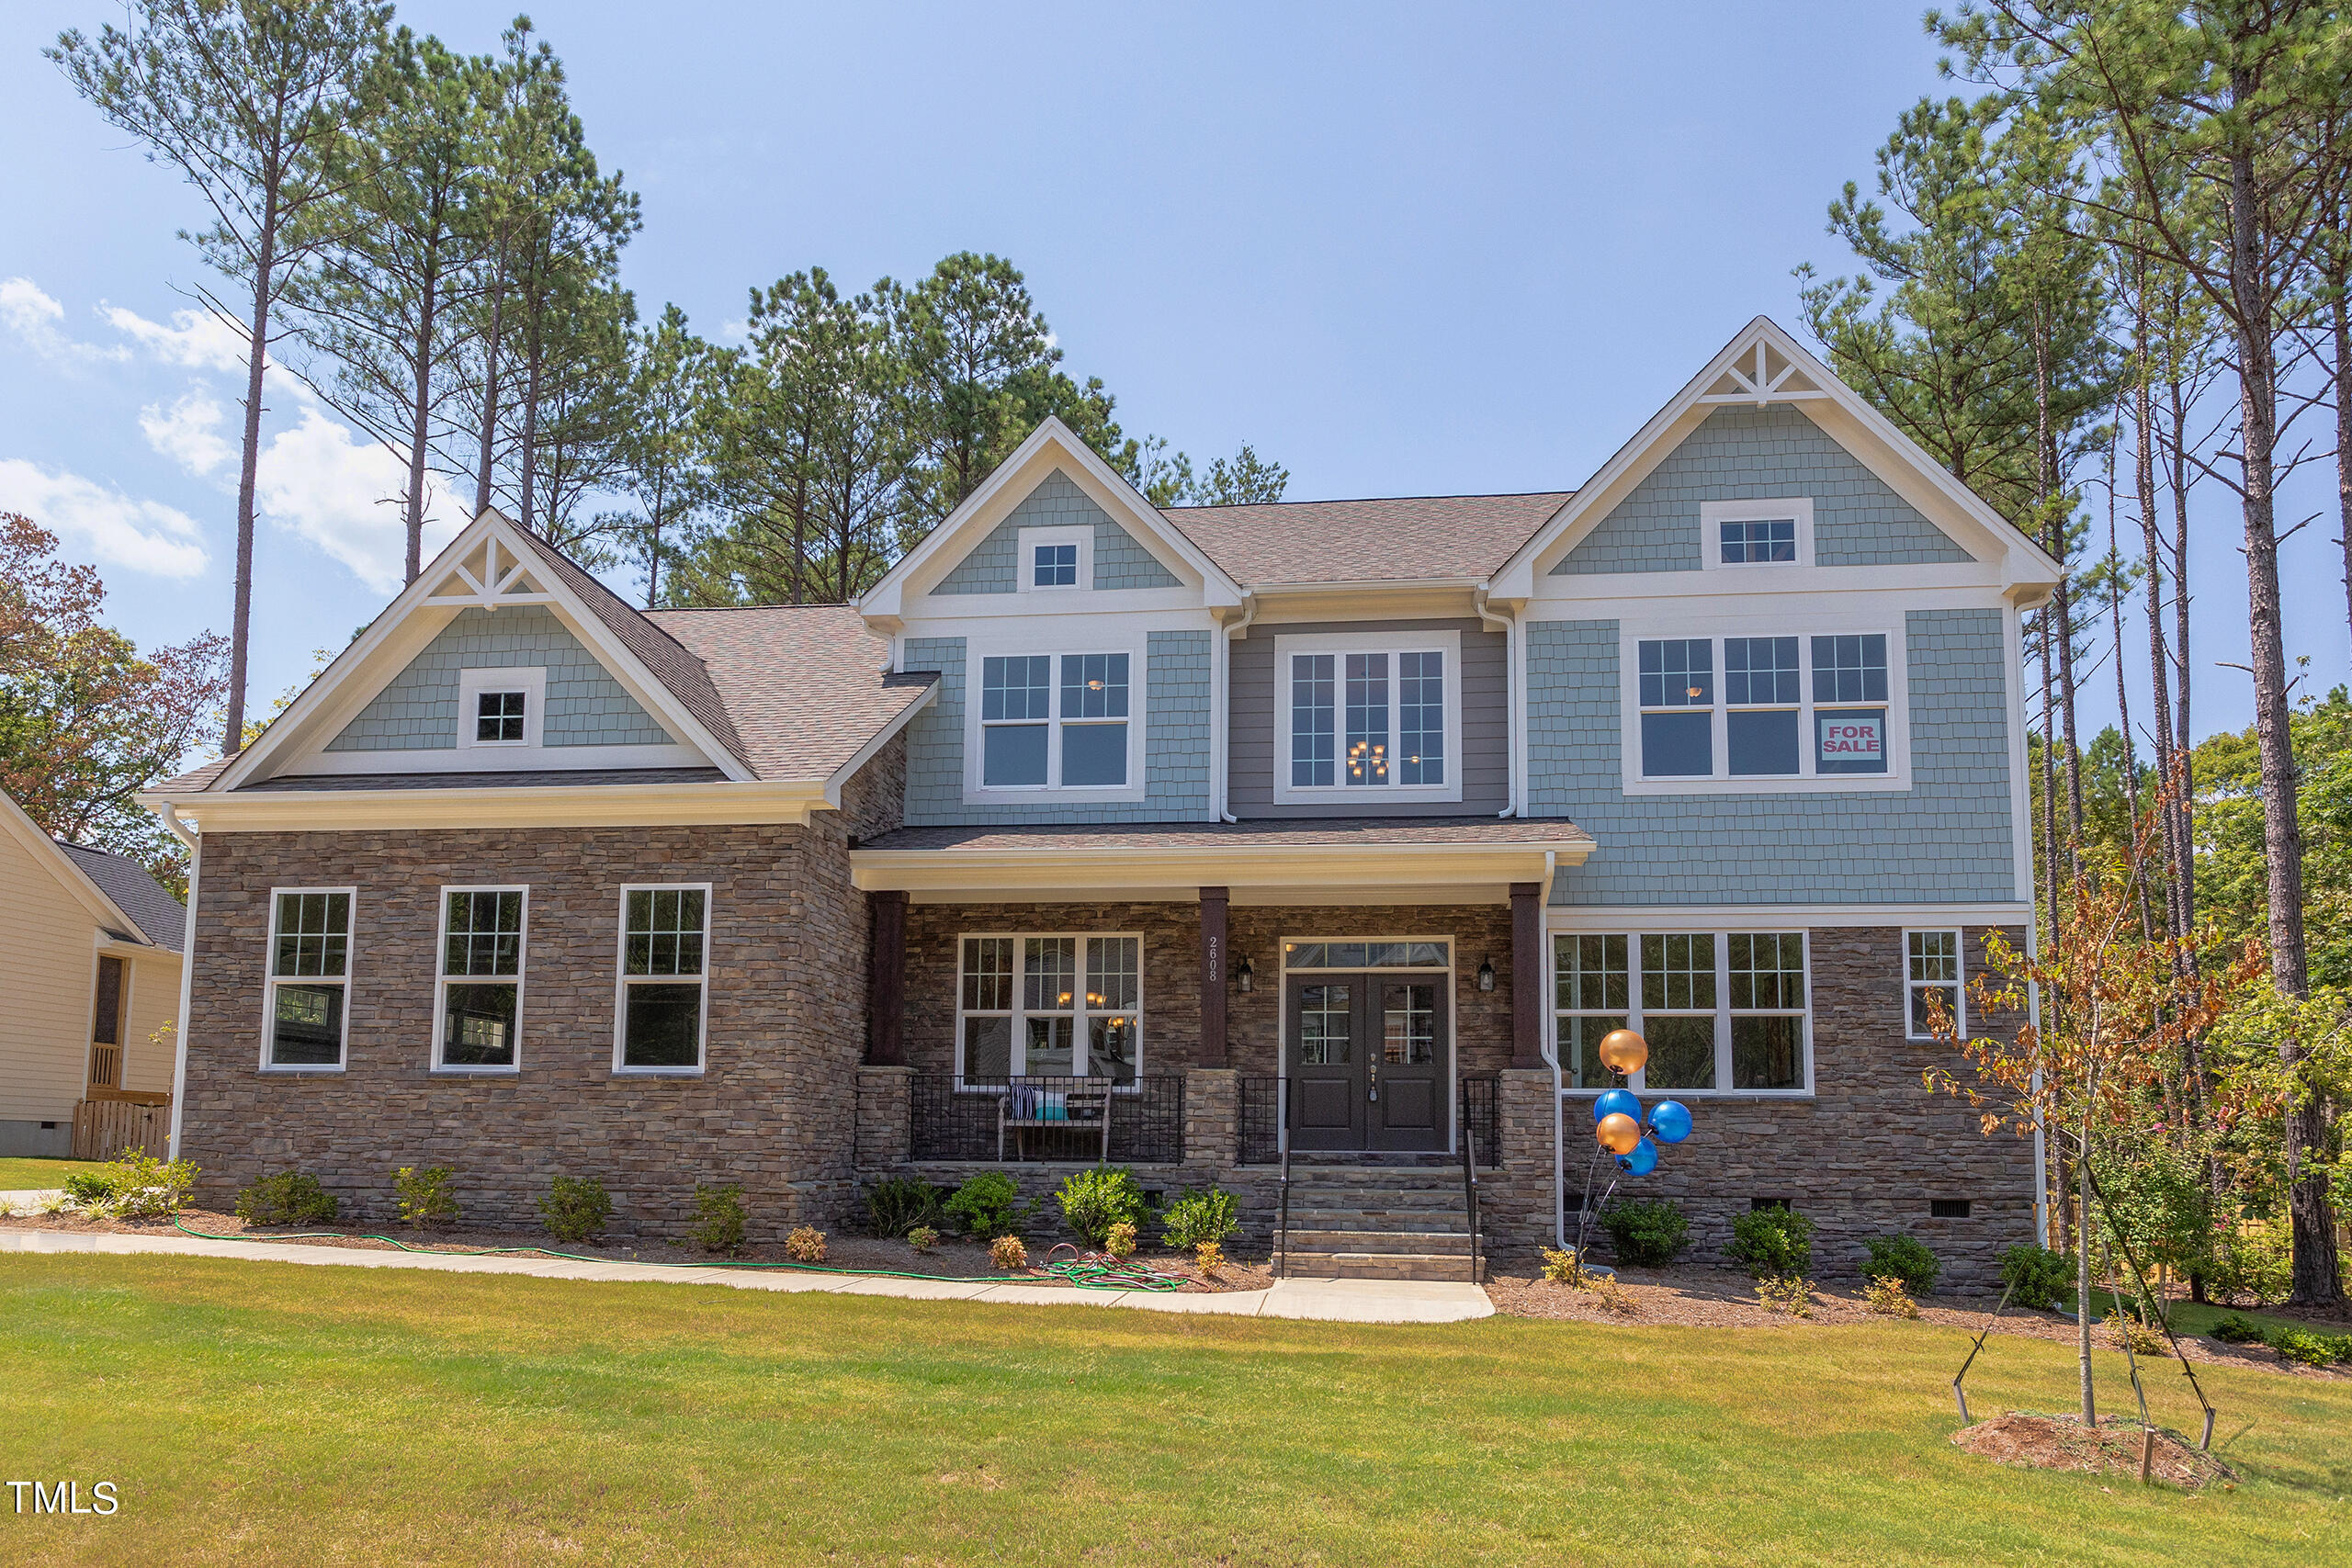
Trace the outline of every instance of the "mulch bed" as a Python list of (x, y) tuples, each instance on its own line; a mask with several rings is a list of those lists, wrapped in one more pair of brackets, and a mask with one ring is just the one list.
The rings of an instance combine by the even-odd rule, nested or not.
[[(1635, 1325), (1751, 1328), (1785, 1327), (1802, 1322), (1832, 1326), (1899, 1321), (1869, 1313), (1860, 1288), (1836, 1285), (1818, 1287), (1810, 1297), (1813, 1316), (1804, 1320), (1766, 1309), (1754, 1294), (1754, 1282), (1744, 1272), (1702, 1268), (1661, 1269), (1621, 1269), (1616, 1273), (1631, 1313), (1613, 1310), (1602, 1294), (1545, 1280), (1532, 1259), (1498, 1259), (1486, 1287), (1499, 1314), (1524, 1317)], [(2338, 1380), (2352, 1375), (2343, 1371), (2310, 1368), (2287, 1360), (2264, 1344), (2233, 1345), (2184, 1335), (2179, 1342), (2187, 1358), (2200, 1364), (2254, 1366), (2300, 1376)], [(1975, 1335), (1984, 1330), (1998, 1297), (1927, 1296), (1919, 1299), (1920, 1323)], [(2074, 1345), (2078, 1332), (2074, 1319), (2052, 1313), (2011, 1308), (1992, 1324), (1995, 1332)], [(2104, 1349), (2113, 1348), (2104, 1331), (2094, 1327), (2095, 1343)]]
[(2098, 1474), (2119, 1474), (2137, 1483), (2146, 1455), (2150, 1479), (2193, 1489), (2221, 1482), (2227, 1489), (2235, 1481), (2234, 1472), (2212, 1454), (2198, 1450), (2185, 1437), (2159, 1427), (2154, 1433), (2152, 1455), (2143, 1447), (2143, 1431), (2135, 1419), (2120, 1416), (2102, 1417), (2095, 1433), (2076, 1416), (2055, 1416), (2029, 1412), (2013, 1412), (1962, 1429), (1950, 1439), (1962, 1450), (2003, 1463)]
[[(372, 1235), (396, 1235), (412, 1248), (453, 1252), (494, 1248), (539, 1247), (591, 1259), (689, 1267), (725, 1261), (788, 1264), (782, 1242), (751, 1244), (724, 1259), (688, 1241), (622, 1236), (600, 1242), (560, 1243), (543, 1233), (466, 1229), (412, 1231), (394, 1225), (252, 1226), (232, 1213), (190, 1209), (179, 1216), (189, 1229), (216, 1235), (301, 1236), (304, 1245), (389, 1251), (397, 1249)], [(985, 1245), (956, 1238), (944, 1239), (929, 1252), (919, 1252), (904, 1240), (835, 1234), (829, 1234), (823, 1269), (870, 1269), (947, 1279), (998, 1278)], [(1208, 1293), (1265, 1290), (1272, 1282), (1271, 1269), (1263, 1264), (1227, 1263), (1212, 1276), (1203, 1276), (1188, 1255), (1139, 1252), (1133, 1260), (1179, 1279), (1182, 1293)], [(104, 1220), (72, 1213), (0, 1217), (0, 1227), (70, 1232), (181, 1235), (169, 1221)], [(1053, 1282), (1041, 1269), (1052, 1244), (1035, 1240), (1030, 1244), (1031, 1279)]]

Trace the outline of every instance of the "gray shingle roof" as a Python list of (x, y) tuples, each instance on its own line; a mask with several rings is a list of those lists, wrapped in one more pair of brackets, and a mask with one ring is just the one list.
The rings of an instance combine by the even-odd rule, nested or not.
[(1163, 515), (1242, 585), (1482, 579), (1498, 568), (1573, 496), (1573, 491), (1506, 495), (1396, 498), (1168, 509)]
[(139, 933), (156, 945), (179, 953), (184, 945), (186, 908), (139, 863), (120, 855), (56, 840), (70, 861), (135, 923)]

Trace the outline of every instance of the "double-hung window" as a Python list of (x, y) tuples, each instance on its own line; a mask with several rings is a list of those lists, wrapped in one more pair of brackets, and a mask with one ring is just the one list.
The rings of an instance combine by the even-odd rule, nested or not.
[(521, 887), (458, 887), (443, 889), (435, 1068), (462, 1071), (512, 1071), (518, 1066), (517, 1047), (526, 942), (527, 889)]
[(1915, 930), (1905, 932), (1906, 953), (1905, 994), (1907, 1037), (1916, 1040), (1934, 1039), (1934, 1010), (1939, 1004), (1950, 1029), (1962, 1032), (1962, 984), (1961, 933), (1956, 930)]
[(989, 1083), (1012, 1076), (1103, 1077), (1132, 1084), (1140, 1070), (1141, 939), (1133, 935), (967, 935), (960, 943), (957, 1072), (965, 1083)]
[(1283, 748), (1276, 768), (1276, 797), (1294, 802), (1332, 798), (1460, 800), (1460, 634), (1351, 634), (1281, 637), (1276, 639), (1276, 680)]
[(621, 896), (621, 962), (616, 1012), (616, 1068), (624, 1072), (697, 1072), (703, 1066), (707, 1021), (709, 885), (624, 886)]
[(273, 889), (266, 1008), (265, 1067), (283, 1069), (340, 1069), (345, 1064), (352, 948), (354, 889)]
[(1794, 781), (1866, 776), (1894, 778), (1892, 723), (1894, 710), (1890, 635), (1882, 631), (1826, 634), (1634, 637), (1630, 650), (1634, 671), (1629, 692), (1639, 716), (1629, 734), (1628, 782), (1709, 779)]
[(1125, 788), (1130, 781), (1133, 658), (1128, 652), (1104, 652), (984, 657), (980, 661), (979, 782), (983, 788)]
[(1644, 1034), (1649, 1049), (1645, 1067), (1629, 1081), (1645, 1093), (1798, 1094), (1811, 1087), (1805, 933), (1796, 931), (1655, 931), (1636, 932), (1560, 932), (1555, 934), (1555, 1038), (1564, 1089), (1593, 1091), (1623, 1082), (1597, 1056), (1598, 1043), (1610, 1030), (1630, 1027)]

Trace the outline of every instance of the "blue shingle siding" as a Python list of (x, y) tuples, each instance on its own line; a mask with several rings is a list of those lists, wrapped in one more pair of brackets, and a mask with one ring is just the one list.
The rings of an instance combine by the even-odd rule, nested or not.
[(1584, 867), (1564, 871), (1555, 882), (1555, 903), (1579, 906), (1700, 904), (2003, 902), (2020, 897), (2013, 874), (2003, 624), (1997, 610), (1909, 611), (1906, 621), (1913, 784), (1908, 792), (1626, 796), (1622, 790), (1617, 621), (1533, 622), (1527, 627), (1530, 804), (1533, 815), (1566, 815), (1593, 834), (1600, 847)]
[(1103, 590), (1178, 586), (1180, 581), (1058, 468), (1051, 473), (930, 592), (936, 595), (1015, 592), (1018, 587), (1018, 532), (1023, 527), (1091, 525), (1095, 529), (1093, 588)]
[(1043, 801), (1033, 805), (967, 805), (963, 801), (967, 645), (962, 637), (909, 638), (905, 646), (905, 669), (939, 671), (937, 697), (909, 723), (906, 821), (909, 825), (1204, 820), (1211, 817), (1212, 634), (1203, 630), (1148, 632), (1146, 651), (1144, 801), (1104, 804)]
[(1815, 502), (1815, 564), (1835, 566), (1964, 562), (1973, 558), (1792, 404), (1764, 408), (1718, 407), (1671, 452), (1553, 570), (1553, 576), (1702, 570), (1700, 505), (1712, 501), (1811, 497)]
[(462, 669), (543, 667), (548, 671), (542, 742), (548, 747), (587, 745), (667, 745), (678, 743), (630, 695), (548, 610), (526, 604), (493, 612), (466, 608), (325, 747), (331, 752), (456, 749)]

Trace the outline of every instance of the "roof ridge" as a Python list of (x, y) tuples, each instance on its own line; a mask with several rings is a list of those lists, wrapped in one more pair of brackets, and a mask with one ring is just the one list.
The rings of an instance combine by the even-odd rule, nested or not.
[(1157, 508), (1164, 514), (1240, 509), (1250, 507), (1362, 504), (1377, 502), (1404, 502), (1468, 500), (1494, 501), (1575, 495), (1576, 487), (1563, 489), (1497, 492), (1477, 491), (1343, 497), (1218, 503)]

